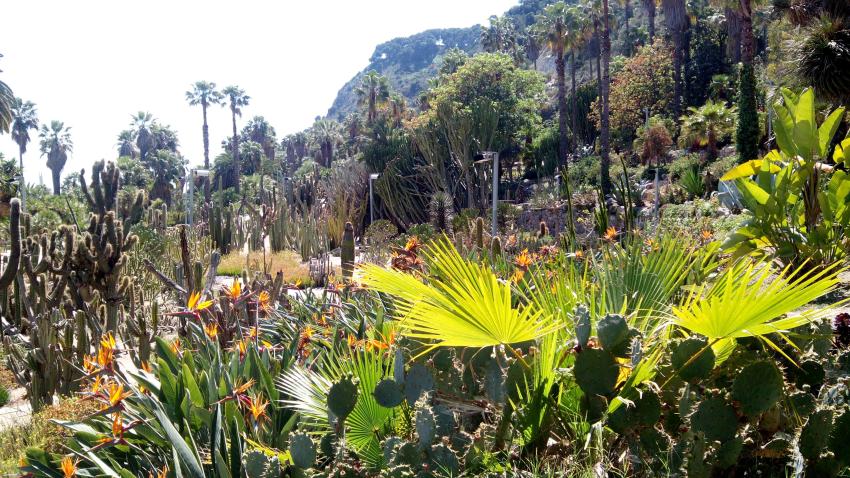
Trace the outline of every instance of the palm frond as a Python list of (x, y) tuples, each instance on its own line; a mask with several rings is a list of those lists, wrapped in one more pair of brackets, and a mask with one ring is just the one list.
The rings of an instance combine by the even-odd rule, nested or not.
[(402, 334), (426, 342), (429, 350), (440, 346), (481, 347), (519, 343), (538, 339), (562, 327), (552, 317), (531, 306), (513, 307), (511, 285), (501, 282), (489, 268), (465, 260), (445, 237), (426, 250), (426, 260), (431, 268), (432, 279), (426, 284), (409, 274), (372, 265), (363, 267), (363, 285), (393, 296), (401, 319), (400, 328)]

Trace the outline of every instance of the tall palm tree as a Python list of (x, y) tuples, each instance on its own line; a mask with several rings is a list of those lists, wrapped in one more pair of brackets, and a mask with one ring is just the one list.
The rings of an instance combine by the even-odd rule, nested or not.
[(47, 157), (47, 166), (52, 171), (53, 190), (55, 196), (61, 194), (61, 173), (67, 161), (68, 153), (72, 151), (73, 145), (70, 134), (70, 127), (66, 127), (63, 122), (54, 120), (49, 125), (42, 125), (39, 133), (40, 141), (40, 150), (42, 155)]
[[(0, 133), (8, 132), (13, 119), (13, 110), (15, 103), (15, 98), (11, 89), (7, 84), (0, 80)], [(0, 54), (0, 58), (2, 58), (3, 54)]]
[(274, 160), (275, 156), (276, 143), (277, 141), (275, 128), (262, 116), (253, 116), (246, 124), (243, 128), (241, 134), (242, 138), (246, 138), (261, 145), (264, 153), (269, 160)]
[(601, 151), (600, 172), (600, 183), (603, 194), (607, 195), (611, 193), (612, 187), (610, 179), (610, 107), (609, 103), (610, 83), (610, 71), (611, 49), (610, 35), (609, 4), (609, 0), (602, 0), (602, 9), (603, 25), (601, 43), (602, 71), (602, 81), (600, 87), (600, 94), (602, 105), (602, 114), (600, 120), (600, 146)]
[(343, 139), (341, 127), (339, 123), (333, 120), (327, 119), (319, 119), (314, 124), (312, 128), (312, 134), (314, 143), (318, 146), (322, 164), (325, 167), (330, 167), (332, 163), (335, 147)]
[[(230, 109), (232, 118), (232, 149), (234, 170), (235, 192), (240, 193), (241, 171), (241, 166), (239, 158), (239, 149), (238, 145), (239, 141), (237, 132), (236, 117), (241, 116), (242, 112), (241, 108), (249, 104), (250, 98), (245, 91), (237, 86), (232, 85), (223, 89), (222, 92), (226, 99)], [(222, 103), (223, 107), (226, 104)]]
[(129, 157), (135, 159), (138, 153), (134, 138), (134, 132), (131, 130), (124, 130), (119, 133), (117, 140), (118, 154), (119, 157)]
[(649, 44), (652, 44), (654, 41), (656, 25), (655, 26), (655, 21), (657, 6), (657, 0), (642, 0), (645, 11), (646, 9), (647, 19), (647, 26), (648, 32)]
[(374, 70), (369, 70), (361, 79), (361, 83), (355, 90), (359, 100), (359, 104), (367, 106), (367, 125), (371, 125), (375, 120), (377, 116), (377, 108), (389, 98), (389, 84), (387, 78), (379, 74)]
[[(31, 139), (29, 133), (30, 130), (38, 130), (39, 126), (35, 104), (29, 101), (25, 102), (19, 98), (16, 98), (12, 110), (13, 120), (11, 126), (11, 134), (19, 149), (20, 172), (22, 176), (24, 169), (23, 156)], [(25, 208), (25, 184), (20, 184), (21, 190), (22, 208)]]
[(690, 21), (685, 0), (662, 0), (661, 3), (664, 14), (665, 22), (671, 38), (673, 45), (674, 91), (673, 106), (674, 117), (678, 118), (681, 113), (681, 109), (683, 94), (683, 72), (686, 44), (686, 31)]
[(565, 51), (570, 41), (569, 25), (572, 20), (567, 6), (562, 0), (546, 7), (542, 14), (538, 16), (535, 26), (536, 33), (542, 42), (548, 46), (555, 56), (558, 94), (559, 126), (559, 151), (558, 163), (559, 167), (567, 163), (568, 146), (567, 131), (567, 116), (568, 112), (565, 73)]
[[(216, 89), (215, 82), (199, 81), (192, 85), (192, 89), (186, 92), (186, 98), (191, 106), (201, 105), (203, 116), (203, 126), (202, 131), (203, 135), (204, 157), (204, 166), (208, 171), (210, 166), (209, 157), (209, 131), (207, 119), (207, 109), (210, 105), (221, 104), (223, 97), (222, 93)], [(210, 203), (210, 189), (209, 176), (204, 179), (204, 184), (205, 202)]]
[(136, 143), (142, 160), (146, 158), (149, 152), (153, 151), (156, 147), (156, 141), (151, 130), (155, 122), (153, 115), (149, 112), (140, 111), (132, 116), (131, 127), (136, 139)]

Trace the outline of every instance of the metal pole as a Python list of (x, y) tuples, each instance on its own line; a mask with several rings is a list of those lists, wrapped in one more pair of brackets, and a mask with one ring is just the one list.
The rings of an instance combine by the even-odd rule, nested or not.
[(188, 177), (189, 184), (188, 185), (187, 215), (187, 222), (190, 227), (193, 225), (194, 187), (194, 170), (190, 170)]
[(492, 197), (492, 213), (491, 236), (496, 237), (498, 232), (497, 217), (498, 198), (499, 178), (499, 152), (493, 152), (492, 155), (493, 162)]
[(21, 211), (25, 213), (26, 207), (26, 184), (25, 179), (22, 171), (21, 174), (17, 177), (18, 181), (18, 185), (21, 199)]
[(371, 176), (370, 175), (369, 182), (370, 214), (370, 226), (374, 221), (374, 210), (373, 187), (373, 180)]

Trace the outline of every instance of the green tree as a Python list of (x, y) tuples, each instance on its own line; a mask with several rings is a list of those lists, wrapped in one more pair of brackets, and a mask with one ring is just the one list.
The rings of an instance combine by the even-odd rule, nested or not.
[[(249, 105), (250, 98), (243, 89), (236, 86), (228, 86), (221, 91), (227, 100), (231, 113), (232, 121), (232, 149), (234, 172), (234, 184), (236, 193), (240, 193), (241, 164), (239, 156), (238, 138), (236, 122), (236, 117), (242, 115), (242, 107)], [(222, 102), (223, 107), (226, 104)]]
[[(194, 106), (201, 105), (203, 116), (203, 124), (202, 131), (203, 135), (204, 157), (204, 165), (205, 169), (209, 169), (210, 165), (209, 156), (209, 131), (207, 119), (207, 109), (210, 105), (221, 104), (223, 97), (222, 93), (216, 89), (215, 82), (199, 81), (192, 85), (192, 89), (186, 92), (186, 98), (190, 105)], [(204, 194), (205, 202), (209, 203), (211, 199), (210, 194), (210, 184), (208, 176), (204, 181)]]
[(154, 122), (154, 118), (152, 114), (148, 112), (140, 111), (132, 116), (131, 127), (134, 132), (135, 139), (141, 159), (145, 159), (149, 151), (154, 151), (156, 144), (155, 139), (151, 130), (151, 126)]
[(336, 146), (343, 140), (341, 125), (336, 121), (328, 119), (319, 119), (314, 124), (311, 130), (313, 143), (318, 147), (322, 167), (331, 167)]
[(360, 84), (355, 91), (358, 97), (358, 104), (367, 108), (367, 125), (371, 125), (377, 117), (378, 107), (384, 103), (389, 97), (389, 83), (386, 77), (379, 74), (374, 70), (371, 70), (362, 76)]
[(543, 43), (545, 43), (555, 56), (558, 94), (559, 130), (559, 152), (558, 165), (566, 165), (568, 150), (567, 119), (568, 112), (567, 105), (565, 51), (573, 46), (576, 32), (570, 28), (575, 22), (573, 9), (567, 6), (562, 0), (546, 7), (542, 14), (538, 16), (535, 26), (537, 35)]
[[(0, 133), (8, 132), (13, 119), (13, 110), (15, 103), (15, 98), (10, 87), (2, 81), (0, 81)], [(3, 54), (0, 54), (0, 58), (2, 58)]]
[(264, 153), (270, 160), (274, 159), (277, 139), (276, 138), (276, 132), (273, 126), (262, 116), (255, 116), (246, 123), (241, 132), (240, 138), (253, 141), (261, 145)]
[(736, 111), (735, 107), (729, 108), (721, 102), (716, 103), (710, 99), (706, 104), (698, 108), (694, 107), (688, 107), (689, 114), (681, 117), (682, 129), (680, 141), (684, 146), (699, 145), (707, 148), (707, 160), (711, 161), (717, 158), (718, 150), (717, 143), (730, 136), (735, 129), (735, 119)]
[(24, 102), (20, 98), (16, 98), (12, 109), (13, 119), (11, 127), (11, 136), (18, 146), (19, 152), (20, 170), (23, 175), (23, 156), (26, 152), (27, 146), (31, 139), (29, 134), (30, 130), (38, 130), (39, 126), (35, 104), (29, 101)]
[(128, 157), (134, 159), (138, 157), (138, 152), (135, 141), (135, 133), (131, 130), (124, 130), (119, 133), (117, 140), (118, 154), (119, 157)]
[(484, 51), (492, 53), (504, 53), (509, 55), (519, 63), (523, 61), (524, 53), (520, 47), (518, 35), (516, 28), (512, 19), (507, 16), (494, 16), (489, 17), (490, 26), (482, 26), (481, 37), (481, 44)]
[(67, 161), (68, 153), (72, 151), (73, 145), (70, 134), (70, 127), (66, 127), (63, 122), (54, 120), (48, 125), (42, 125), (39, 133), (40, 141), (40, 150), (42, 155), (47, 157), (47, 166), (52, 171), (53, 191), (54, 195), (59, 195), (61, 192), (61, 173)]

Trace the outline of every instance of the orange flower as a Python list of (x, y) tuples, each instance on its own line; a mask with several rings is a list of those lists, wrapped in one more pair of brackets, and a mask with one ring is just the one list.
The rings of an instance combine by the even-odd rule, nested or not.
[(91, 393), (95, 395), (99, 393), (104, 384), (103, 381), (103, 377), (102, 375), (98, 375), (92, 383), (91, 388)]
[(701, 239), (706, 242), (712, 240), (713, 236), (713, 233), (709, 230), (702, 230), (701, 233)]
[(149, 362), (147, 361), (142, 361), (141, 364), (141, 369), (146, 372), (148, 373), (152, 373), (152, 368)]
[(419, 237), (414, 236), (410, 238), (409, 238), (406, 244), (404, 249), (407, 251), (414, 251), (421, 246), (421, 244), (418, 238)]
[(217, 336), (218, 332), (218, 326), (217, 322), (211, 322), (211, 323), (204, 325), (204, 332), (211, 340), (215, 340)]
[(167, 472), (169, 471), (169, 467), (165, 464), (162, 469), (157, 471), (157, 473), (156, 477), (155, 477), (150, 473), (148, 474), (148, 478), (165, 478), (167, 477)]
[(208, 308), (213, 304), (212, 300), (201, 301), (201, 292), (195, 292), (190, 295), (187, 305), (188, 309), (193, 312), (199, 312)]
[(256, 423), (259, 423), (267, 417), (266, 409), (269, 403), (260, 394), (248, 396), (247, 403), (247, 408), (253, 419)]
[(76, 476), (77, 470), (77, 466), (80, 459), (74, 460), (69, 456), (67, 456), (62, 459), (61, 464), (61, 469), (63, 473), (64, 478), (72, 478)]
[(236, 387), (233, 392), (234, 395), (242, 395), (246, 393), (255, 383), (255, 380), (252, 378), (243, 384)]
[(305, 327), (301, 334), (301, 338), (303, 339), (307, 339), (307, 340), (311, 339), (315, 332), (313, 328), (309, 325)]
[(270, 296), (267, 291), (261, 291), (258, 296), (258, 306), (264, 311), (268, 311), (270, 308)]
[(112, 434), (114, 438), (119, 439), (123, 437), (124, 429), (123, 424), (120, 413), (116, 413), (113, 415), (112, 430)]
[(583, 259), (584, 255), (583, 251), (581, 250), (576, 250), (574, 254), (574, 257), (579, 260)]
[(98, 371), (98, 367), (96, 361), (92, 356), (88, 354), (84, 356), (83, 364), (83, 368), (87, 375)]
[(180, 340), (178, 336), (170, 345), (171, 351), (176, 354), (178, 354), (181, 352), (182, 348)]
[(521, 282), (524, 276), (525, 272), (525, 270), (521, 269), (516, 269), (511, 277), (511, 282), (516, 283), (517, 283)]
[(609, 226), (604, 233), (602, 238), (607, 241), (612, 241), (616, 239), (617, 235), (618, 234), (616, 230), (613, 226)]
[(241, 284), (238, 280), (234, 280), (230, 287), (225, 290), (226, 295), (232, 300), (235, 301), (241, 296), (242, 292)]
[(247, 345), (245, 341), (241, 339), (234, 341), (233, 345), (230, 350), (234, 352), (238, 352), (240, 356), (240, 360), (244, 359), (247, 351)]
[(122, 401), (132, 395), (131, 391), (124, 392), (123, 388), (123, 384), (111, 383), (109, 386), (108, 392), (109, 402), (111, 406), (119, 405)]
[(521, 268), (526, 269), (533, 263), (532, 258), (528, 251), (528, 249), (524, 249), (515, 259), (515, 264)]

